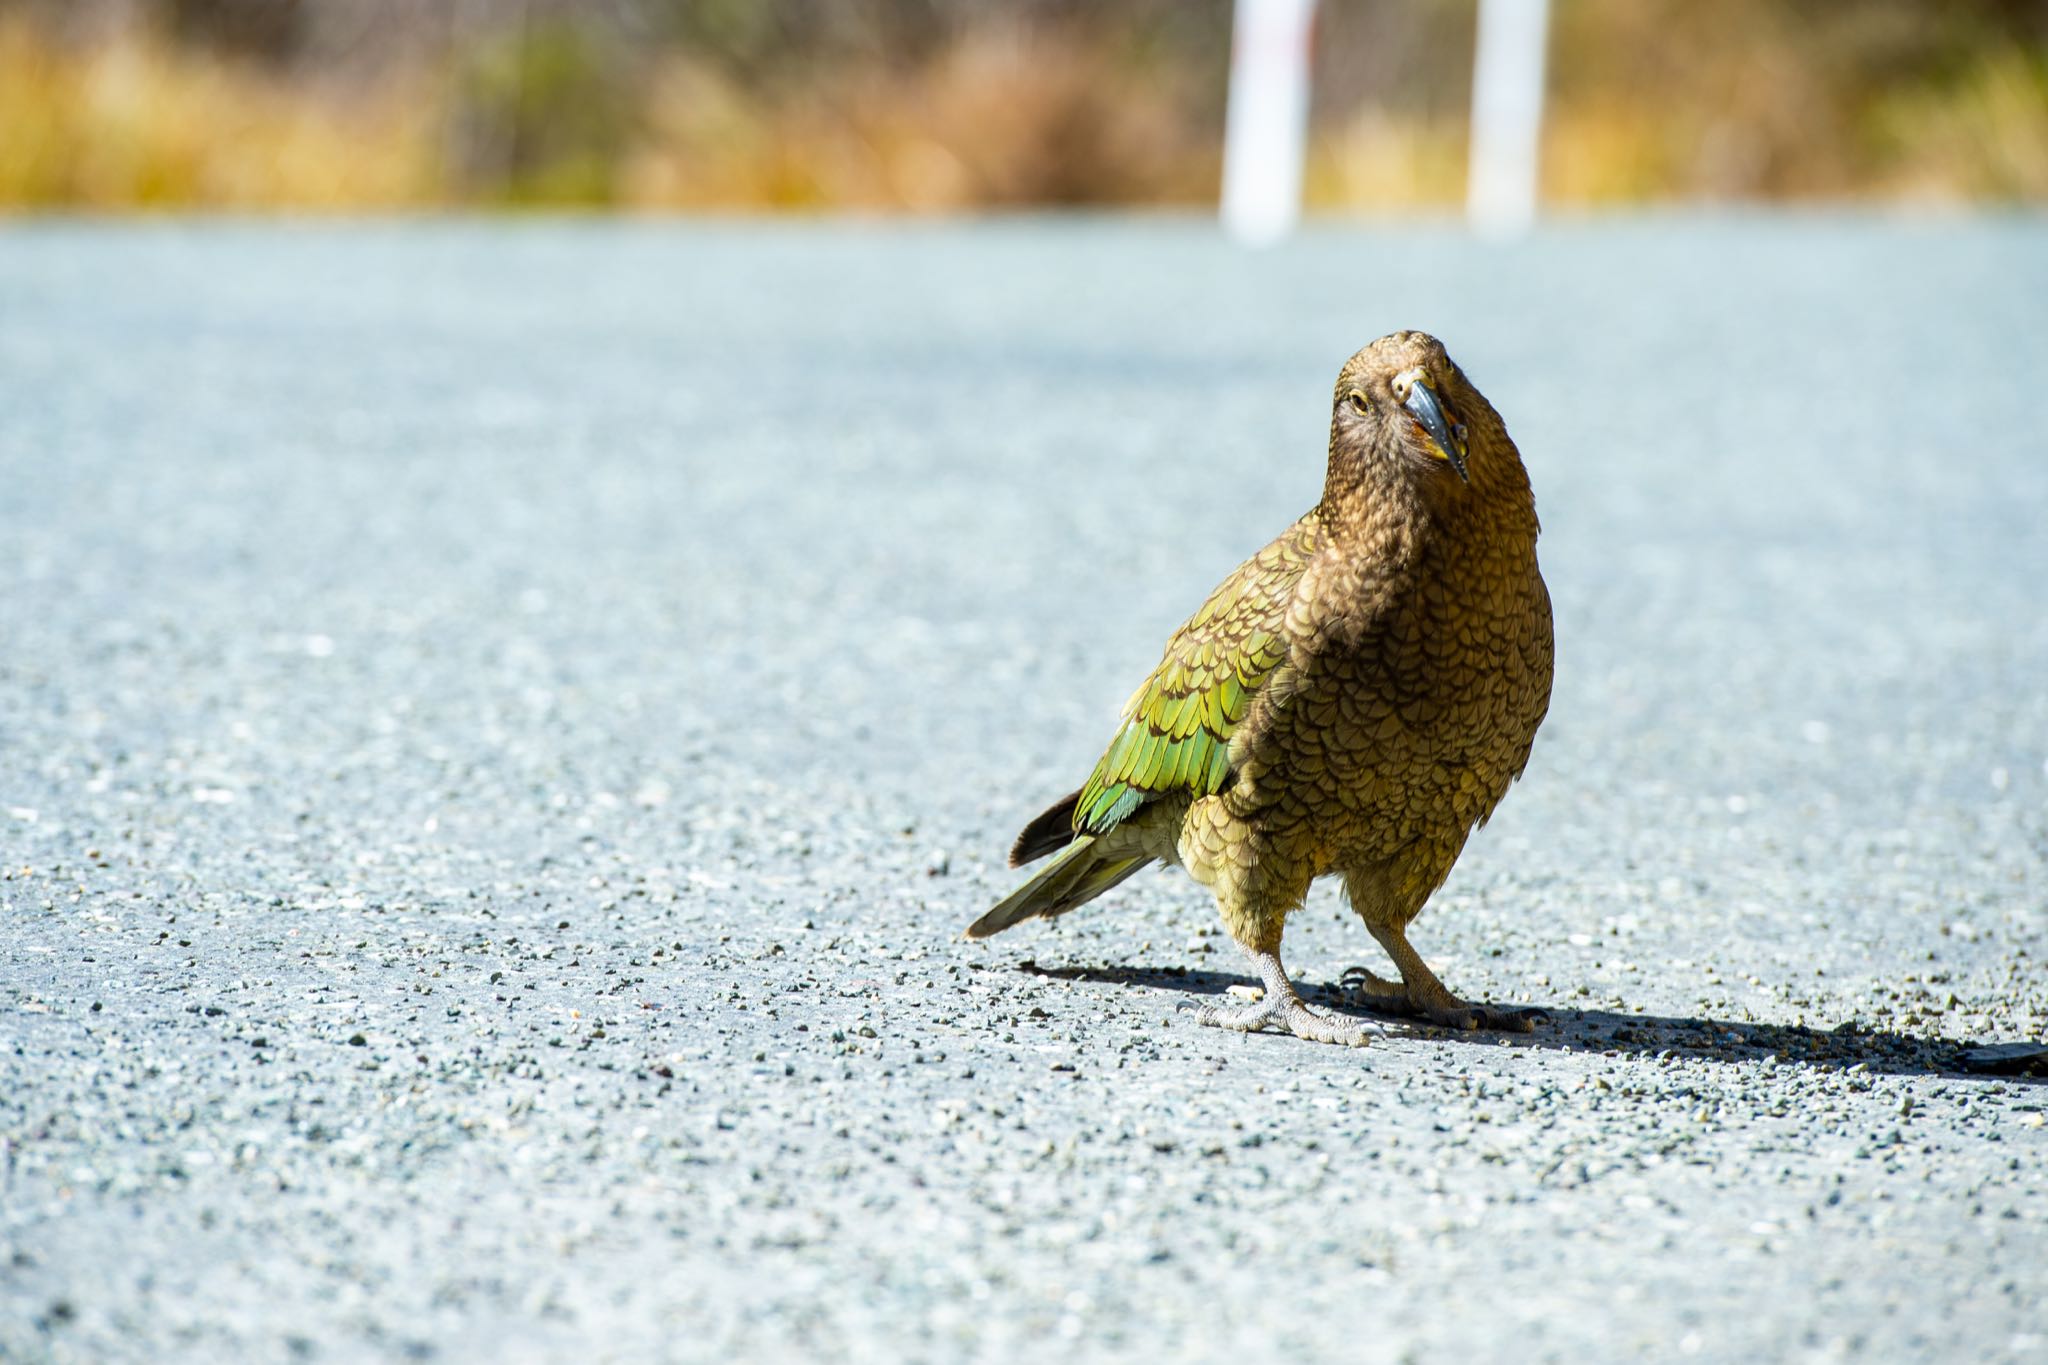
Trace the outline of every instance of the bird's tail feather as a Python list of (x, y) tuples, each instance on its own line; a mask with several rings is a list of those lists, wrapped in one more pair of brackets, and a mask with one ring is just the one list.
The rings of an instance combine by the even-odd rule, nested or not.
[(1148, 856), (1105, 855), (1098, 846), (1097, 835), (1080, 835), (1037, 874), (976, 920), (966, 931), (968, 938), (982, 939), (1028, 919), (1061, 915), (1099, 896), (1154, 861)]
[(1009, 853), (1009, 865), (1014, 869), (1070, 844), (1075, 837), (1074, 817), (1080, 793), (1077, 789), (1049, 807), (1031, 820), (1017, 837)]

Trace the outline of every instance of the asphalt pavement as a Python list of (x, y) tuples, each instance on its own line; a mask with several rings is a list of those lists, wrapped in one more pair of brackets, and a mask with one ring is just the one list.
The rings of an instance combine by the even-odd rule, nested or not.
[[(2048, 1077), (1969, 1070), (1971, 1048), (2042, 1040), (2048, 1018), (2048, 220), (1678, 215), (1555, 224), (1514, 245), (1470, 241), (1453, 225), (1320, 227), (1270, 253), (1241, 254), (1193, 219), (976, 223), (34, 224), (0, 226), (0, 1350), (20, 1361), (427, 1360), (2048, 1360)], [(1434, 331), (1504, 414), (1534, 478), (1559, 639), (1556, 696), (1529, 770), (1413, 929), (1453, 990), (1549, 1012), (1538, 1033), (1502, 1039), (1393, 1024), (1364, 1052), (1199, 1028), (1181, 1007), (1251, 981), (1199, 887), (1153, 872), (1068, 919), (968, 944), (959, 931), (1013, 883), (1001, 860), (1016, 827), (1082, 778), (1167, 634), (1218, 578), (1318, 496), (1331, 379), (1357, 345), (1404, 326)], [(1287, 935), (1289, 966), (1318, 997), (1377, 949), (1331, 889), (1320, 887)]]

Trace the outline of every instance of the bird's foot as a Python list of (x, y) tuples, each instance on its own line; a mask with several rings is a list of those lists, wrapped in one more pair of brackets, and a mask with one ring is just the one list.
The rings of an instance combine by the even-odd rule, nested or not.
[(1357, 1047), (1367, 1046), (1377, 1030), (1361, 1022), (1341, 1019), (1312, 1008), (1291, 992), (1280, 994), (1268, 991), (1260, 1001), (1237, 1008), (1183, 1006), (1195, 1012), (1197, 1024), (1248, 1032), (1282, 1028), (1305, 1040)]
[(1537, 1024), (1550, 1022), (1548, 1014), (1536, 1007), (1506, 1007), (1466, 1003), (1444, 990), (1439, 998), (1420, 998), (1401, 983), (1391, 982), (1360, 966), (1347, 969), (1340, 979), (1348, 1002), (1376, 1013), (1419, 1020), (1454, 1031), (1533, 1032)]

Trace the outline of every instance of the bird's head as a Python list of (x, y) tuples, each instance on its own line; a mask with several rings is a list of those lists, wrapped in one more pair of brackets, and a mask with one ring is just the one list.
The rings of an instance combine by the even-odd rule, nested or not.
[(1377, 480), (1392, 479), (1429, 488), (1433, 483), (1471, 484), (1490, 442), (1475, 442), (1469, 422), (1499, 422), (1433, 336), (1413, 330), (1386, 335), (1357, 352), (1343, 367), (1336, 384), (1331, 432), (1332, 475), (1339, 475), (1350, 464)]

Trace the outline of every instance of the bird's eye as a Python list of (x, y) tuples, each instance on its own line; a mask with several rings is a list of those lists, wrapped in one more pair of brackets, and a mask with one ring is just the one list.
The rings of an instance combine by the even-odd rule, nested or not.
[(1352, 391), (1347, 396), (1347, 400), (1354, 411), (1362, 415), (1369, 411), (1370, 404), (1365, 395), (1357, 391)]

